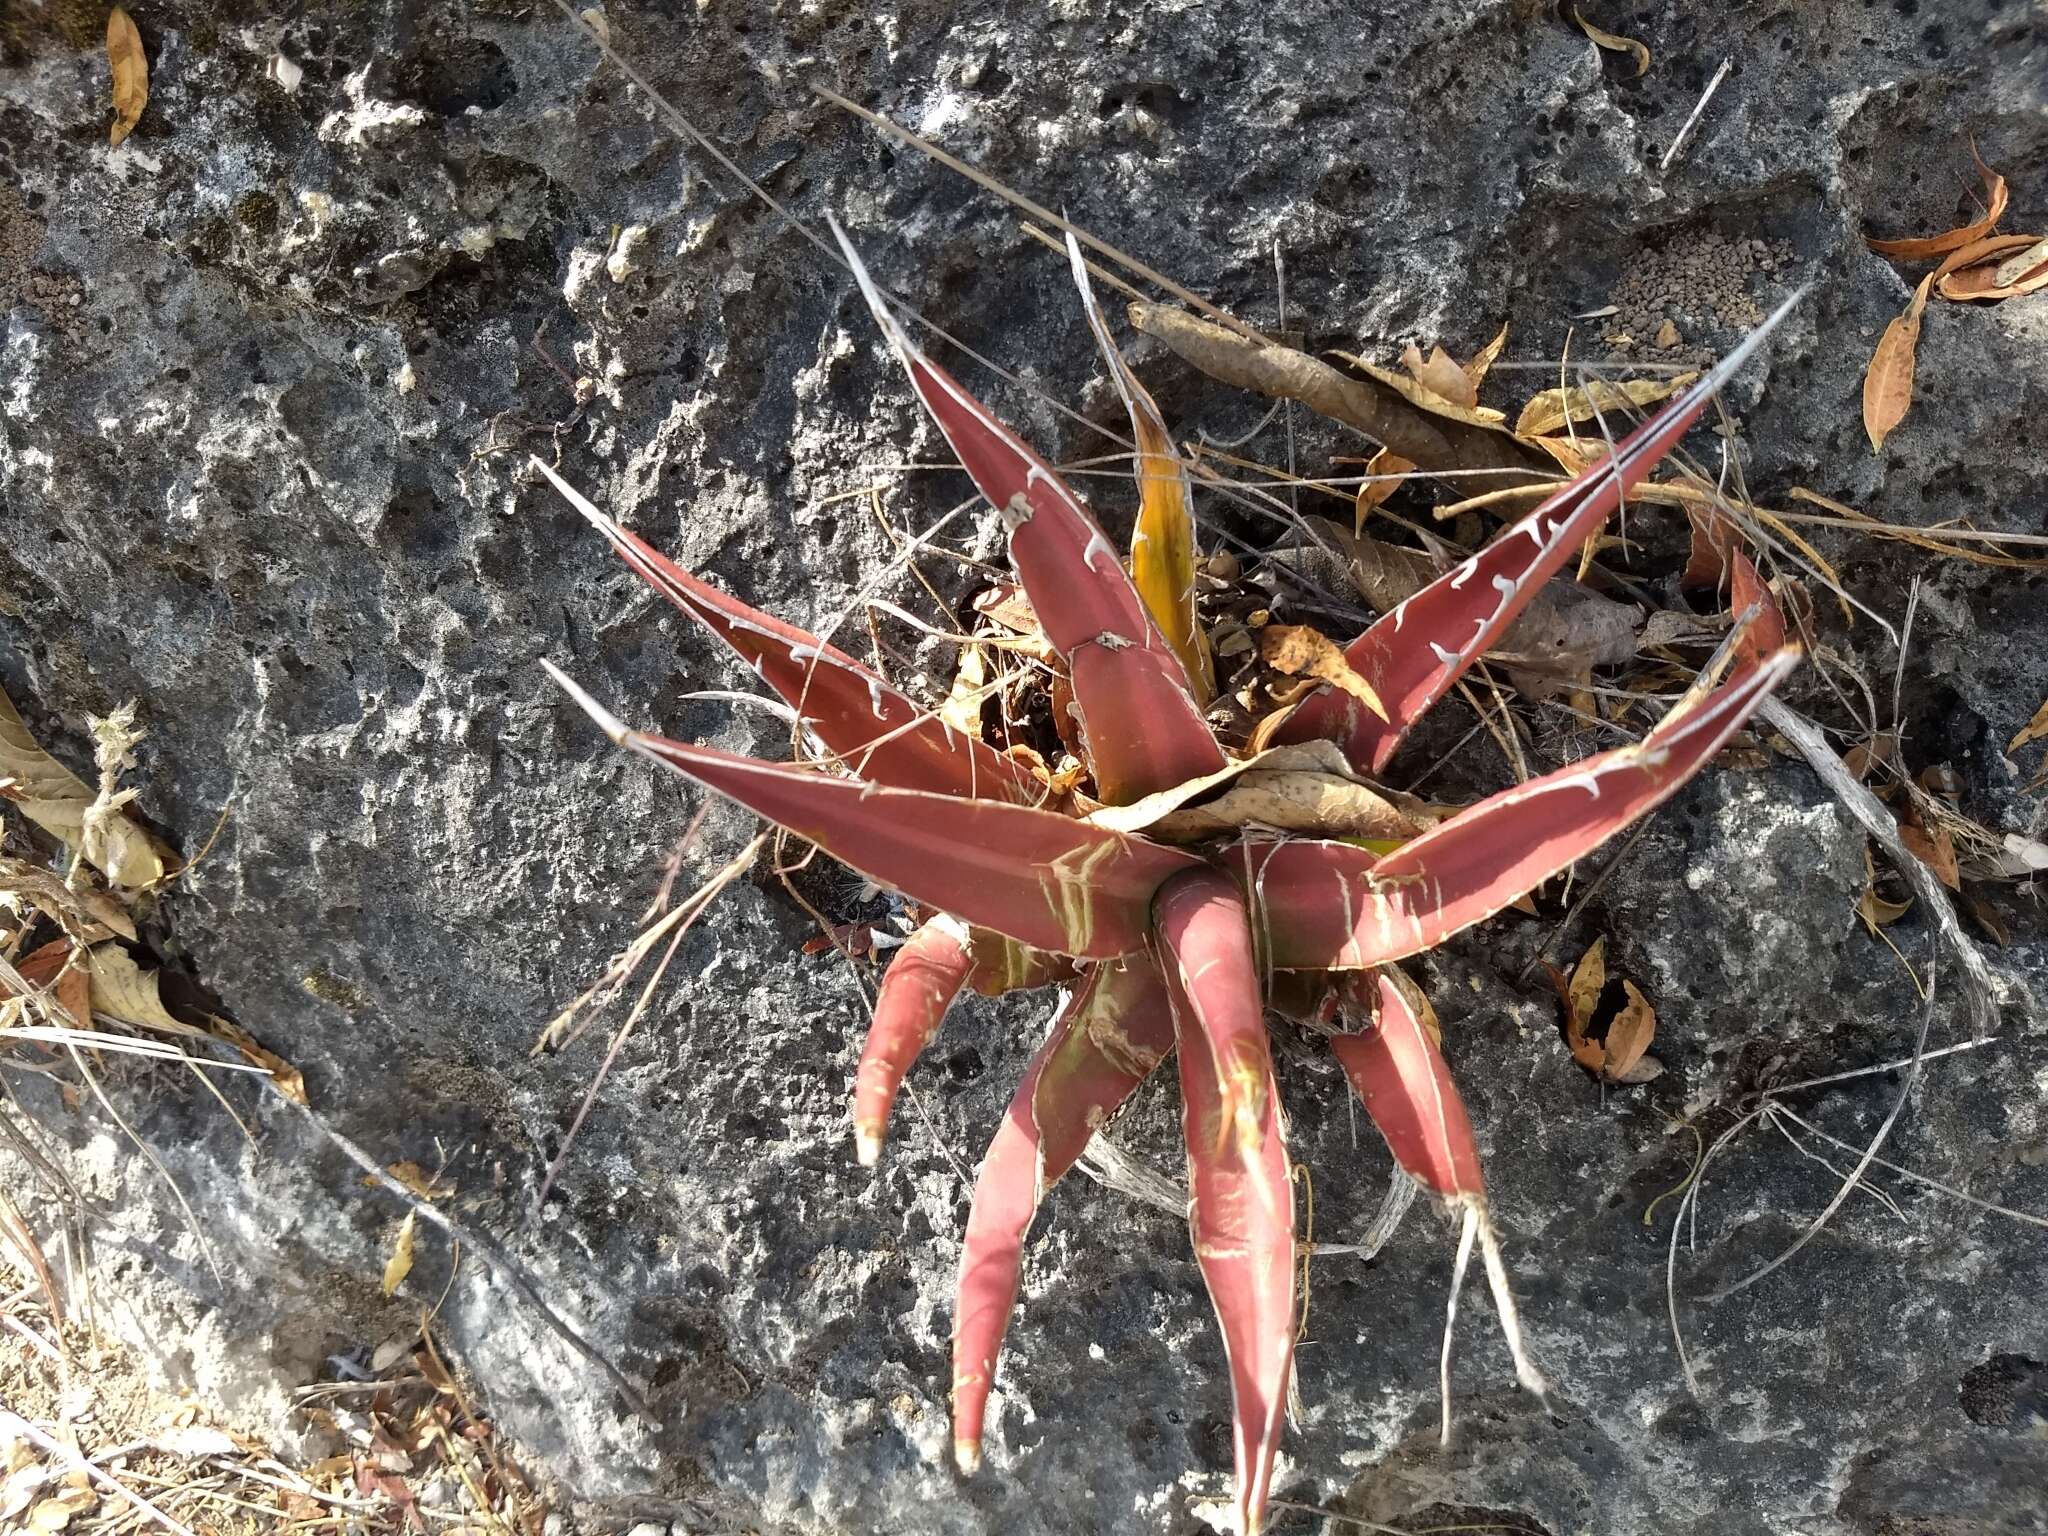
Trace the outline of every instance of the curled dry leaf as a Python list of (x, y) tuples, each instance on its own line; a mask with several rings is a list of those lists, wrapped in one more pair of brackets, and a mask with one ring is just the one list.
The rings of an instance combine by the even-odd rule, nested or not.
[(209, 1024), (213, 1035), (231, 1045), (248, 1061), (269, 1071), (273, 1085), (284, 1097), (301, 1107), (311, 1107), (300, 1071), (261, 1045), (246, 1031), (231, 1021), (216, 1015), (209, 1015)]
[(2024, 295), (2048, 287), (2048, 238), (2020, 235), (1988, 239), (1956, 253), (1935, 272), (1937, 291), (1944, 297), (1957, 302), (1992, 301)]
[(1985, 214), (1974, 222), (1932, 237), (1881, 240), (1868, 238), (1866, 242), (1873, 251), (1892, 259), (1912, 261), (1935, 258), (1982, 239), (1993, 230), (2007, 207), (2008, 191), (2005, 177), (1991, 170), (1977, 155), (1973, 144), (1972, 153), (1985, 186)]
[(1912, 400), (1914, 368), (1922, 315), (1934, 276), (1930, 273), (1917, 287), (1907, 310), (1887, 326), (1865, 374), (1862, 405), (1863, 421), (1874, 452), (1880, 451), (1885, 438), (1904, 420)]
[(1867, 843), (1864, 849), (1866, 878), (1863, 890), (1858, 900), (1856, 910), (1873, 937), (1877, 937), (1880, 928), (1898, 920), (1910, 910), (1913, 903), (1910, 895), (1905, 901), (1895, 902), (1880, 895), (1876, 887), (1876, 869)]
[(1382, 719), (1386, 718), (1386, 709), (1369, 682), (1353, 669), (1339, 646), (1309, 626), (1268, 625), (1257, 632), (1259, 650), (1266, 664), (1287, 675), (1315, 677), (1353, 696)]
[(110, 131), (110, 144), (119, 146), (136, 126), (149, 98), (149, 65), (143, 43), (136, 25), (124, 9), (116, 5), (109, 14), (107, 26), (107, 49), (112, 73), (112, 100), (114, 115)]
[(1434, 346), (1426, 359), (1415, 344), (1411, 343), (1403, 349), (1400, 362), (1416, 383), (1443, 399), (1461, 408), (1470, 409), (1477, 404), (1477, 385), (1440, 345)]
[(392, 1251), (383, 1270), (382, 1289), (387, 1296), (394, 1294), (413, 1268), (417, 1212), (409, 1209), (399, 1229)]
[(1361, 532), (1372, 510), (1386, 501), (1405, 482), (1397, 477), (1412, 473), (1417, 465), (1383, 447), (1365, 464), (1367, 478), (1359, 485), (1354, 504), (1354, 533)]
[(1900, 840), (1908, 850), (1935, 872), (1943, 884), (1952, 890), (1961, 890), (1960, 872), (1953, 836), (1947, 827), (1938, 823), (1929, 828), (1916, 818), (1901, 821), (1899, 828)]
[(1636, 63), (1634, 78), (1641, 78), (1651, 68), (1652, 56), (1650, 49), (1644, 44), (1631, 38), (1599, 28), (1587, 20), (1575, 4), (1570, 9), (1572, 20), (1591, 41), (1604, 50), (1628, 53)]
[(24, 816), (84, 855), (84, 859), (116, 885), (141, 888), (162, 878), (172, 864), (167, 850), (119, 808), (95, 818), (90, 836), (86, 829), (86, 812), (96, 804), (97, 792), (39, 746), (5, 692), (0, 690), (0, 797), (16, 802)]
[(1604, 938), (1599, 938), (1586, 950), (1568, 980), (1553, 967), (1545, 966), (1566, 1010), (1566, 1041), (1573, 1057), (1584, 1068), (1614, 1082), (1633, 1084), (1649, 1081), (1662, 1074), (1662, 1064), (1645, 1053), (1654, 1037), (1656, 1018), (1653, 1007), (1632, 982), (1621, 980), (1625, 1001), (1600, 1040), (1587, 1037), (1608, 979), (1604, 955)]
[(1621, 413), (1667, 399), (1698, 379), (1696, 371), (1667, 377), (1617, 381), (1596, 379), (1582, 385), (1544, 390), (1529, 400), (1517, 420), (1514, 433), (1521, 438), (1540, 438), (1559, 431), (1567, 425), (1597, 421), (1602, 414)]

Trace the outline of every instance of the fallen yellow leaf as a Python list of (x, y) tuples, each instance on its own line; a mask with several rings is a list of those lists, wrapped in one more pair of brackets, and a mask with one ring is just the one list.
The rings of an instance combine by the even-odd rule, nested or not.
[(1863, 421), (1874, 452), (1879, 452), (1886, 437), (1902, 422), (1911, 405), (1915, 362), (1922, 315), (1934, 276), (1931, 272), (1917, 287), (1907, 310), (1889, 324), (1873, 355), (1865, 375), (1862, 407)]
[(382, 1290), (388, 1296), (394, 1294), (407, 1277), (413, 1265), (417, 1213), (409, 1210), (398, 1232), (393, 1249), (382, 1274)]
[(1514, 430), (1517, 437), (1533, 438), (1556, 432), (1568, 425), (1594, 421), (1604, 414), (1621, 412), (1662, 401), (1692, 383), (1698, 376), (1695, 371), (1667, 377), (1639, 379), (1619, 382), (1596, 379), (1584, 385), (1544, 390), (1530, 399), (1521, 412)]
[(95, 817), (90, 836), (85, 826), (87, 812), (98, 800), (96, 791), (40, 747), (6, 694), (0, 690), (0, 798), (16, 802), (23, 815), (73, 848), (117, 886), (144, 887), (163, 877), (168, 867), (168, 851), (117, 806)]
[(1475, 392), (1487, 375), (1502, 349), (1508, 334), (1508, 325), (1504, 323), (1500, 330), (1490, 342), (1464, 366), (1463, 370)]
[(2033, 741), (2048, 737), (2048, 699), (2044, 701), (2027, 725), (2018, 732), (2008, 744), (2007, 752), (2013, 752)]
[(118, 147), (136, 126), (149, 98), (149, 69), (147, 56), (137, 27), (124, 9), (116, 5), (109, 14), (107, 26), (107, 49), (111, 67), (114, 116), (110, 132), (110, 143)]
[(158, 990), (158, 972), (143, 972), (131, 955), (119, 943), (105, 942), (90, 950), (86, 958), (91, 981), (93, 1009), (119, 1019), (166, 1034), (187, 1037), (204, 1037), (206, 1031), (176, 1018), (165, 1009)]
[(1410, 343), (1402, 351), (1400, 362), (1417, 384), (1457, 406), (1470, 410), (1477, 402), (1476, 384), (1458, 364), (1437, 344), (1426, 359), (1414, 344)]

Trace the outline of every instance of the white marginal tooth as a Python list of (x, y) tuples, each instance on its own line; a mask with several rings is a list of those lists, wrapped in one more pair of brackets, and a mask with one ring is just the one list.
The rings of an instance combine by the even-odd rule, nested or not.
[(558, 686), (562, 688), (604, 732), (616, 745), (626, 745), (633, 734), (628, 727), (564, 672), (545, 658), (540, 658), (540, 664)]

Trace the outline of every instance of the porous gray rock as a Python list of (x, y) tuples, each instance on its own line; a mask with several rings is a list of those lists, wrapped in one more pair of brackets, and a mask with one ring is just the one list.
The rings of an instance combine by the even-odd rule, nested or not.
[[(304, 1073), (317, 1115), (382, 1161), (448, 1162), (456, 1212), (516, 1255), (556, 1309), (647, 1392), (657, 1429), (470, 1255), (455, 1270), (439, 1325), (494, 1415), (585, 1530), (1188, 1532), (1217, 1523), (1231, 1454), (1223, 1356), (1180, 1223), (1078, 1178), (1054, 1191), (1030, 1258), (982, 1475), (959, 1479), (945, 1456), (951, 1280), (971, 1168), (1042, 1025), (1043, 997), (965, 1006), (930, 1053), (882, 1168), (853, 1167), (844, 1113), (863, 992), (779, 883), (757, 869), (701, 921), (591, 1114), (544, 1212), (529, 1204), (595, 1066), (596, 1047), (530, 1058), (538, 1027), (598, 974), (644, 904), (695, 797), (607, 747), (544, 681), (541, 655), (671, 735), (775, 754), (776, 720), (678, 693), (735, 686), (733, 670), (633, 580), (522, 465), (535, 451), (685, 564), (801, 624), (843, 621), (896, 555), (860, 487), (897, 527), (924, 528), (967, 493), (958, 475), (897, 472), (936, 447), (843, 274), (676, 133), (555, 7), (497, 0), (307, 9), (154, 0), (134, 7), (153, 66), (150, 106), (126, 144), (109, 151), (102, 12), (55, 0), (0, 19), (0, 677), (44, 738), (83, 764), (82, 714), (139, 698), (148, 727), (139, 805), (189, 853), (227, 806), (221, 840), (150, 917), (147, 942)], [(1814, 292), (1733, 393), (1751, 485), (1767, 499), (1798, 483), (1908, 524), (1952, 518), (2043, 532), (2044, 300), (1929, 311), (1912, 416), (1874, 456), (1856, 415), (1863, 362), (1917, 275), (1869, 253), (1861, 235), (1945, 228), (1972, 184), (1967, 138), (2013, 179), (2008, 230), (2048, 223), (2048, 56), (2039, 9), (1989, 0), (1586, 10), (1653, 49), (1647, 76), (1524, 0), (1033, 9), (912, 3), (892, 9), (724, 6), (602, 13), (612, 44), (815, 233), (834, 211), (888, 283), (1036, 388), (1110, 418), (1063, 262), (1019, 237), (1006, 207), (812, 98), (814, 77), (894, 115), (1231, 308), (1278, 327), (1272, 247), (1285, 253), (1288, 327), (1385, 358), (1410, 339), (1467, 355), (1510, 320), (1509, 359), (1551, 359), (1628, 273), (1711, 235), (1786, 251), (1754, 293)], [(2038, 1391), (2000, 1388), (2048, 1358), (2039, 1231), (1909, 1185), (1854, 1199), (1793, 1263), (1728, 1301), (1701, 1302), (1794, 1239), (1835, 1178), (1758, 1124), (1712, 1167), (1677, 1283), (1701, 1395), (1686, 1389), (1665, 1321), (1665, 1241), (1699, 1125), (1714, 1136), (1753, 1090), (1899, 1057), (1912, 1045), (1928, 934), (1916, 915), (1876, 942), (1854, 921), (1862, 841), (1803, 766), (1717, 771), (1662, 813), (1569, 927), (1508, 916), (1420, 965), (1473, 1111), (1534, 1346), (1557, 1384), (1549, 1415), (1520, 1394), (1476, 1298), (1460, 1335), (1458, 1442), (1435, 1447), (1435, 1367), (1451, 1238), (1419, 1213), (1375, 1261), (1318, 1257), (1279, 1496), (1409, 1528), (1487, 1518), (1529, 1531), (1827, 1535), (2048, 1529)], [(277, 1425), (285, 1389), (413, 1324), (376, 1283), (399, 1213), (304, 1115), (230, 1084), (254, 1145), (207, 1099), (160, 1075), (120, 1070), (113, 1091), (197, 1208), (222, 1277), (111, 1125), (29, 1081), (23, 1100), (90, 1195), (112, 1206), (103, 1277), (166, 1378)], [(2041, 579), (1814, 531), (1855, 596), (1897, 624), (1911, 577), (1926, 579), (1901, 697), (1910, 763), (1953, 765), (1969, 811), (1999, 832), (2040, 832), (2041, 798), (2002, 747), (2048, 692)], [(2048, 1210), (2039, 912), (2011, 902), (2000, 1042), (1931, 1064), (1885, 1154), (1988, 1202)], [(1567, 964), (1595, 933), (1658, 1006), (1659, 1081), (1602, 1091), (1568, 1059), (1536, 953)], [(1281, 1030), (1282, 1075), (1324, 1242), (1357, 1236), (1389, 1173), (1326, 1062)], [(1145, 346), (1132, 351), (1178, 432), (1238, 436), (1264, 412)], [(1876, 1129), (1896, 1077), (1802, 1090), (1791, 1107), (1847, 1142)], [(1176, 1169), (1173, 1093), (1152, 1084), (1115, 1134), (1156, 1169)], [(1846, 632), (1821, 595), (1819, 622), (1889, 710), (1895, 659), (1868, 616)], [(1040, 398), (974, 375), (1055, 456), (1095, 450)], [(1716, 290), (1679, 324), (1687, 347), (1725, 348), (1744, 295)], [(748, 818), (714, 808), (685, 864), (701, 875), (745, 845)], [(1652, 569), (1673, 571), (1683, 527), (1654, 509), (1631, 514)], [(1669, 172), (1656, 166), (1723, 56), (1736, 64)], [(1506, 781), (1480, 744), (1430, 788), (1476, 794)], [(426, 1236), (409, 1290), (440, 1295), (451, 1255)], [(1303, 464), (1360, 446), (1299, 420)], [(846, 913), (859, 892), (811, 870), (806, 895)], [(1945, 967), (1934, 1043), (1966, 1027)]]

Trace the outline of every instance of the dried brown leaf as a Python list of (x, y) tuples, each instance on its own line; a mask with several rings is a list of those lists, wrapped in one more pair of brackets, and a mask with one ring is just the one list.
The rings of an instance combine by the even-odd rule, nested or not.
[(1890, 322), (1875, 351), (1865, 375), (1862, 406), (1863, 422), (1874, 452), (1880, 451), (1884, 440), (1905, 418), (1912, 400), (1914, 368), (1922, 315), (1933, 280), (1931, 272), (1918, 286), (1906, 311)]
[[(1403, 481), (1396, 478), (1368, 478), (1359, 485), (1354, 504), (1354, 533), (1361, 532), (1372, 510), (1383, 503), (1403, 485)], [(1366, 464), (1366, 476), (1371, 477), (1389, 477), (1407, 475), (1417, 468), (1413, 462), (1382, 447)]]
[(16, 802), (23, 815), (76, 850), (82, 848), (84, 858), (116, 885), (141, 888), (162, 878), (169, 867), (169, 853), (119, 807), (97, 818), (90, 836), (86, 829), (86, 814), (99, 797), (94, 789), (40, 747), (6, 693), (0, 690), (0, 787), (0, 797)]
[[(1992, 301), (2024, 295), (2048, 287), (2048, 239), (2025, 235), (1984, 242), (1970, 249), (1987, 251), (1987, 257), (1972, 265), (1959, 264), (1952, 270), (1946, 261), (1936, 275), (1937, 289), (1943, 297), (1957, 302)], [(2007, 251), (2002, 259), (1992, 259)]]
[(1905, 847), (1932, 870), (1950, 890), (1960, 890), (1961, 884), (1957, 857), (1953, 836), (1946, 826), (1938, 825), (1930, 829), (1911, 821), (1902, 821), (1899, 828), (1900, 838)]
[(1993, 230), (2007, 207), (2008, 191), (2005, 177), (1991, 170), (1977, 155), (1973, 144), (1972, 153), (1985, 184), (1986, 210), (1983, 216), (1969, 224), (1932, 237), (1881, 240), (1867, 238), (1866, 242), (1872, 250), (1891, 259), (1913, 261), (1934, 258), (1982, 239)]
[(1571, 976), (1566, 1002), (1571, 1011), (1573, 1024), (1581, 1038), (1593, 1019), (1606, 979), (1604, 936), (1594, 940), (1575, 966)]
[(110, 144), (119, 146), (136, 126), (149, 98), (149, 63), (139, 31), (125, 10), (116, 5), (109, 14), (107, 26), (107, 49), (112, 73), (112, 100), (114, 115), (110, 131)]
[(1623, 1008), (1609, 1025), (1603, 1042), (1606, 1058), (1604, 1070), (1610, 1080), (1627, 1082), (1646, 1080), (1633, 1075), (1645, 1059), (1645, 1053), (1654, 1036), (1656, 1021), (1654, 1009), (1633, 983), (1623, 979), (1622, 984), (1626, 999)]
[(245, 1030), (231, 1021), (211, 1014), (209, 1020), (212, 1035), (231, 1045), (247, 1060), (269, 1072), (274, 1086), (283, 1096), (302, 1107), (310, 1107), (302, 1073), (283, 1059), (261, 1045)]
[(1352, 695), (1384, 720), (1387, 712), (1371, 684), (1351, 667), (1340, 647), (1310, 626), (1268, 625), (1257, 632), (1257, 642), (1263, 660), (1271, 667), (1290, 676), (1312, 676)]
[(2048, 737), (2048, 699), (2044, 701), (2030, 721), (2009, 742), (2007, 752), (2013, 752), (2034, 741)]
[(91, 988), (86, 966), (73, 960), (74, 944), (67, 937), (44, 944), (16, 962), (16, 969), (22, 979), (38, 987), (53, 989), (54, 998), (68, 1016), (70, 1024), (81, 1029), (91, 1028)]

